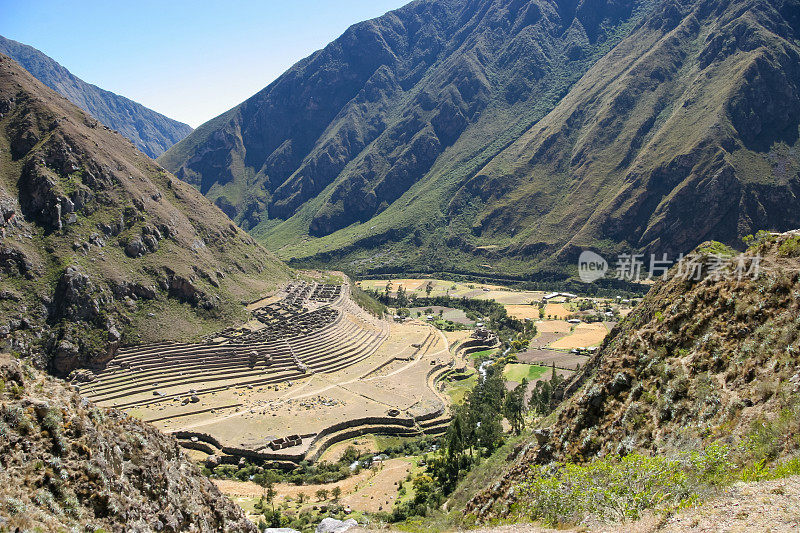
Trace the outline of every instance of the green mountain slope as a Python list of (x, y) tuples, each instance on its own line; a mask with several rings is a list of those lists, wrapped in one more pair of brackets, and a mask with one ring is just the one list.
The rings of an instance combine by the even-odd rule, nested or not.
[(740, 237), (761, 228), (786, 229), (797, 226), (798, 154), (798, 5), (796, 1), (609, 1), (479, 0), (461, 3), (420, 0), (383, 17), (356, 25), (323, 50), (305, 59), (251, 99), (201, 127), (162, 156), (160, 163), (199, 189), (279, 255), (300, 264), (331, 263), (359, 273), (407, 270), (496, 271), (511, 275), (562, 269), (576, 258), (578, 247), (591, 246), (608, 253), (633, 249), (648, 253), (681, 253), (710, 237), (735, 245)]
[(110, 128), (118, 131), (133, 142), (137, 148), (152, 158), (158, 157), (174, 144), (188, 135), (193, 129), (189, 126), (169, 118), (133, 101), (85, 82), (77, 77), (51, 58), (34, 48), (0, 36), (0, 52), (13, 59), (40, 81), (60, 94)]
[(241, 300), (252, 300), (291, 276), (291, 272), (191, 187), (170, 175), (130, 143), (36, 80), (12, 60), (0, 54), (0, 318), (0, 347), (31, 355), (38, 364), (63, 374), (79, 366), (102, 364), (113, 356), (119, 344), (197, 337), (245, 317)]

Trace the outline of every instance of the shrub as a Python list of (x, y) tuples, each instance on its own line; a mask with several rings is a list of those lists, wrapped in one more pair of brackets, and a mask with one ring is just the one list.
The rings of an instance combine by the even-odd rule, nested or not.
[(666, 511), (684, 506), (696, 500), (697, 495), (681, 462), (660, 457), (649, 457), (634, 453), (623, 458), (613, 457), (597, 460), (586, 465), (570, 464), (537, 467), (520, 487), (521, 496), (517, 509), (529, 517), (554, 526), (561, 524), (578, 522), (586, 515), (591, 514), (602, 520), (620, 520), (637, 519), (644, 510)]

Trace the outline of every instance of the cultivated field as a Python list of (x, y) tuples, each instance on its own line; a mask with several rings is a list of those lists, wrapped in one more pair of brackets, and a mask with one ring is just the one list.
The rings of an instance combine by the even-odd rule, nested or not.
[(580, 366), (584, 366), (589, 360), (589, 356), (575, 354), (551, 349), (531, 349), (517, 354), (517, 358), (520, 362), (539, 365), (549, 367), (554, 364), (559, 368), (573, 370)]
[[(276, 506), (288, 502), (288, 508), (295, 512), (325, 503), (331, 503), (331, 499), (320, 502), (315, 496), (317, 490), (324, 489), (330, 491), (336, 486), (342, 491), (339, 502), (353, 510), (373, 513), (383, 510), (390, 511), (397, 496), (398, 488), (413, 467), (411, 460), (399, 458), (389, 460), (335, 483), (300, 485), (280, 483), (274, 485)], [(221, 491), (245, 509), (252, 509), (254, 504), (265, 492), (264, 488), (250, 481), (225, 480), (213, 480)], [(306, 495), (306, 502), (302, 505), (296, 503), (300, 494)]]
[(509, 315), (520, 320), (538, 320), (540, 316), (540, 310), (538, 306), (532, 305), (504, 305)]
[(493, 299), (499, 303), (510, 305), (520, 305), (541, 300), (545, 293), (540, 291), (520, 291), (494, 284), (469, 283), (432, 279), (406, 279), (378, 280), (365, 280), (358, 282), (361, 289), (383, 291), (390, 282), (393, 294), (401, 285), (407, 292), (415, 294), (419, 297), (426, 296), (426, 287), (429, 283), (433, 287), (430, 295), (434, 297), (448, 295), (456, 297), (464, 297), (480, 299)]
[(550, 347), (558, 349), (568, 349), (598, 346), (603, 340), (608, 333), (608, 331), (603, 323), (594, 323), (590, 324), (582, 323), (576, 326), (571, 334), (551, 343)]
[(545, 317), (551, 317), (555, 319), (565, 319), (574, 312), (570, 310), (564, 304), (560, 303), (547, 303), (544, 309), (545, 313)]

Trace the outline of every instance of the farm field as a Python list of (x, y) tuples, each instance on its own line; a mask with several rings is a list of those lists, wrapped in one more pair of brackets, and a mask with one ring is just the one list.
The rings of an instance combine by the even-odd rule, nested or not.
[(566, 304), (560, 303), (547, 303), (544, 309), (545, 317), (551, 317), (557, 319), (565, 319), (574, 312), (567, 308)]
[(594, 323), (590, 324), (582, 323), (576, 326), (572, 333), (562, 338), (551, 343), (549, 347), (559, 349), (569, 349), (598, 346), (603, 340), (609, 331), (603, 323)]
[(534, 305), (518, 305), (510, 304), (504, 306), (509, 315), (520, 320), (539, 320), (540, 316), (540, 310), (538, 306)]
[(415, 307), (409, 309), (412, 317), (417, 317), (419, 312), (423, 320), (428, 313), (428, 309), (435, 318), (439, 318), (440, 310), (442, 313), (441, 318), (456, 323), (467, 325), (472, 325), (476, 322), (467, 318), (466, 314), (463, 310), (439, 306), (430, 306), (426, 307)]
[(358, 282), (358, 286), (365, 290), (375, 290), (384, 291), (389, 282), (393, 293), (401, 286), (410, 294), (414, 294), (418, 297), (426, 297), (426, 287), (430, 282), (432, 289), (430, 295), (432, 297), (448, 295), (455, 297), (464, 297), (480, 299), (493, 299), (499, 303), (506, 305), (523, 305), (528, 304), (532, 301), (539, 301), (547, 293), (540, 291), (520, 291), (494, 284), (456, 282), (434, 279), (420, 279), (399, 278), (390, 280), (363, 280)]
[(588, 356), (550, 349), (530, 349), (516, 355), (519, 362), (539, 365), (549, 367), (554, 364), (559, 368), (573, 370), (580, 366), (584, 366), (589, 359)]
[(444, 391), (449, 397), (452, 405), (457, 405), (463, 403), (464, 399), (469, 391), (474, 387), (478, 379), (477, 373), (473, 373), (470, 377), (460, 380), (447, 382)]
[(546, 374), (550, 369), (546, 367), (534, 365), (518, 363), (511, 363), (506, 365), (503, 374), (504, 378), (509, 382), (520, 383), (525, 379), (532, 382), (537, 380)]
[[(407, 457), (387, 460), (371, 468), (365, 468), (359, 473), (335, 483), (300, 485), (280, 483), (274, 485), (276, 506), (287, 502), (289, 510), (296, 511), (322, 503), (329, 503), (333, 500), (319, 501), (315, 496), (317, 490), (323, 489), (330, 491), (336, 486), (342, 491), (339, 502), (355, 511), (374, 512), (390, 509), (397, 496), (398, 487), (412, 469), (414, 463)], [(264, 493), (264, 488), (251, 481), (242, 481), (223, 479), (217, 479), (213, 481), (221, 491), (245, 509), (251, 509)], [(297, 503), (299, 494), (304, 494), (307, 500), (302, 506)]]
[(535, 323), (538, 333), (547, 333), (566, 334), (570, 333), (572, 329), (572, 325), (562, 320), (540, 320)]

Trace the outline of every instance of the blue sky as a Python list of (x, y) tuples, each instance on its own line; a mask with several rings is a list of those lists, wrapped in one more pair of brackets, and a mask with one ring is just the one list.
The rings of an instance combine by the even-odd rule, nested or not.
[(236, 105), (268, 84), (298, 60), (323, 47), (354, 23), (375, 17), (405, 4), (409, 0), (259, 1), (229, 0), (216, 2), (176, 0), (149, 1), (95, 0), (0, 0), (0, 35), (33, 46), (53, 58), (83, 80), (137, 101), (170, 117), (196, 126)]

